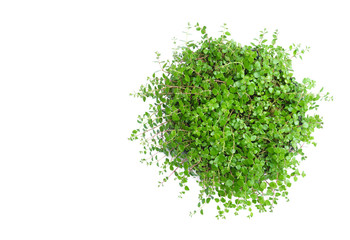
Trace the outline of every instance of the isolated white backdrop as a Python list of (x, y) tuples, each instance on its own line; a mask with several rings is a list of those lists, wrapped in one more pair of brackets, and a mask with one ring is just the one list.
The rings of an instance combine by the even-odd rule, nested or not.
[[(347, 1), (172, 1), (19, 1), (0, 1), (0, 239), (217, 239), (350, 239), (349, 226), (349, 120), (349, 21)], [(217, 34), (222, 24), (227, 23), (233, 39), (246, 45), (265, 27), (271, 32), (278, 28), (280, 32), (280, 44), (286, 47), (293, 42), (311, 46), (311, 52), (294, 64), (298, 81), (307, 76), (317, 81), (319, 87), (324, 86), (335, 98), (334, 102), (321, 104), (320, 112), (324, 117), (324, 129), (314, 132), (318, 147), (305, 146), (308, 158), (301, 166), (308, 175), (292, 186), (289, 203), (282, 202), (276, 206), (274, 213), (257, 214), (250, 220), (243, 214), (219, 221), (214, 218), (215, 212), (208, 208), (205, 215), (191, 218), (187, 215), (197, 204), (196, 192), (190, 193), (183, 199), (177, 198), (179, 189), (177, 182), (169, 181), (164, 188), (157, 188), (157, 168), (139, 164), (138, 143), (126, 141), (131, 131), (137, 127), (136, 118), (146, 107), (144, 103), (127, 95), (139, 87), (158, 67), (153, 63), (155, 50), (161, 52), (165, 57), (170, 55), (173, 37), (181, 38), (187, 22), (205, 24), (210, 34)]]

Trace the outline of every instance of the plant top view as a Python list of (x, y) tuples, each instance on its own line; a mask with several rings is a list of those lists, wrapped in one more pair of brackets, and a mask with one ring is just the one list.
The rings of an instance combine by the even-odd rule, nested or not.
[(163, 185), (171, 178), (178, 180), (181, 188), (180, 197), (189, 190), (189, 179), (193, 178), (200, 187), (198, 198), (198, 208), (189, 214), (203, 213), (205, 204), (213, 203), (217, 205), (217, 218), (223, 218), (231, 211), (237, 215), (240, 210), (246, 210), (248, 217), (253, 217), (253, 207), (260, 212), (272, 211), (280, 198), (288, 199), (288, 189), (297, 178), (306, 174), (298, 169), (301, 161), (306, 159), (302, 148), (304, 144), (316, 144), (312, 135), (315, 129), (324, 127), (322, 117), (317, 114), (318, 102), (322, 100), (328, 101), (332, 100), (328, 92), (323, 94), (323, 88), (319, 91), (311, 91), (315, 88), (316, 82), (308, 78), (298, 81), (293, 75), (292, 60), (299, 58), (310, 48), (301, 48), (300, 44), (293, 44), (286, 49), (277, 45), (278, 31), (273, 32), (271, 41), (266, 40), (267, 30), (263, 30), (250, 45), (243, 46), (231, 39), (225, 23), (218, 38), (209, 36), (205, 26), (201, 27), (198, 23), (194, 26), (188, 25), (186, 35), (193, 31), (200, 35), (200, 41), (186, 40), (174, 48), (171, 60), (162, 61), (158, 52), (156, 57), (160, 70), (154, 73), (140, 89), (132, 95), (146, 101), (150, 100), (149, 110), (138, 116), (139, 128), (132, 131), (129, 140), (139, 140), (143, 148), (141, 152), (144, 156), (141, 161), (149, 165), (156, 164), (159, 168), (160, 180), (158, 185)]

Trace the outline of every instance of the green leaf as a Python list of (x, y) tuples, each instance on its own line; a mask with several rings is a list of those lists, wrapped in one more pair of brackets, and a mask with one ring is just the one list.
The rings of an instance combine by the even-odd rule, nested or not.
[(267, 186), (266, 182), (261, 182), (260, 187), (263, 191)]
[(232, 79), (228, 79), (226, 82), (226, 84), (230, 86), (233, 85), (233, 80)]
[(175, 121), (175, 122), (180, 120), (180, 119), (177, 113), (174, 113), (172, 116), (172, 120)]
[(216, 156), (218, 153), (218, 151), (214, 148), (213, 147), (210, 149), (210, 153), (212, 156)]
[(277, 188), (277, 184), (274, 182), (270, 182), (269, 186), (274, 189)]
[(183, 152), (185, 148), (185, 146), (183, 145), (181, 145), (178, 147), (179, 151), (179, 152)]
[(231, 187), (233, 185), (233, 181), (229, 179), (226, 181), (226, 186)]
[(255, 62), (255, 65), (254, 63), (256, 70), (260, 70), (261, 68), (260, 62), (256, 61), (258, 62)]
[(248, 94), (250, 95), (254, 95), (254, 86), (250, 85), (248, 88)]

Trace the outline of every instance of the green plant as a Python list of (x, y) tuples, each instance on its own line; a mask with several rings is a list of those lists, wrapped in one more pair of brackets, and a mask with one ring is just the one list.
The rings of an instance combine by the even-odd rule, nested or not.
[[(178, 179), (182, 188), (180, 196), (189, 190), (188, 179), (193, 177), (200, 187), (198, 208), (203, 215), (203, 205), (216, 201), (218, 212), (217, 218), (225, 218), (225, 214), (232, 208), (237, 215), (240, 209), (249, 209), (248, 217), (253, 216), (252, 205), (261, 212), (272, 210), (280, 197), (288, 200), (288, 189), (291, 185), (291, 179), (297, 180), (299, 175), (305, 176), (299, 172), (298, 166), (306, 157), (303, 152), (302, 145), (312, 143), (316, 146), (311, 135), (315, 128), (322, 128), (323, 122), (319, 115), (309, 115), (309, 111), (318, 109), (317, 102), (321, 100), (332, 100), (328, 93), (322, 95), (323, 88), (316, 94), (310, 90), (315, 87), (315, 81), (305, 77), (301, 83), (293, 78), (292, 59), (299, 57), (310, 48), (301, 49), (300, 45), (291, 45), (288, 50), (276, 45), (278, 34), (276, 29), (270, 45), (265, 38), (266, 28), (250, 46), (243, 46), (228, 38), (230, 35), (225, 24), (218, 38), (209, 37), (205, 28), (195, 24), (195, 29), (201, 33), (201, 40), (197, 42), (190, 40), (174, 49), (172, 61), (160, 61), (160, 54), (156, 53), (161, 72), (153, 74), (134, 96), (142, 98), (144, 102), (149, 98), (155, 100), (149, 106), (149, 111), (137, 117), (141, 127), (132, 132), (130, 140), (140, 139), (143, 146), (142, 153), (150, 156), (141, 160), (149, 165), (154, 163), (160, 168), (159, 175), (169, 172), (160, 184), (164, 183), (172, 176)], [(296, 159), (299, 154), (301, 159)]]

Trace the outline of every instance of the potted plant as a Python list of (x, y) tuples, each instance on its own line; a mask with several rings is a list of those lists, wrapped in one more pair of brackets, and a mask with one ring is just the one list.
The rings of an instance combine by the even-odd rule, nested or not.
[[(265, 39), (266, 29), (250, 45), (244, 46), (228, 38), (230, 35), (225, 24), (218, 38), (210, 37), (206, 31), (206, 27), (197, 24), (193, 27), (201, 34), (201, 40), (197, 42), (190, 40), (173, 50), (173, 60), (161, 61), (159, 52), (156, 57), (160, 67), (160, 72), (154, 73), (134, 96), (144, 99), (154, 99), (148, 111), (137, 117), (140, 127), (132, 132), (130, 140), (140, 140), (143, 146), (142, 154), (149, 155), (140, 161), (149, 165), (156, 164), (160, 169), (159, 173), (165, 177), (159, 182), (161, 186), (171, 177), (177, 179), (181, 187), (180, 196), (189, 190), (188, 179), (195, 178), (200, 188), (198, 208), (203, 215), (203, 206), (212, 202), (217, 203), (218, 218), (225, 218), (225, 214), (231, 210), (236, 214), (243, 209), (248, 209), (248, 217), (253, 216), (252, 207), (254, 206), (261, 212), (271, 210), (280, 198), (288, 199), (288, 189), (291, 185), (291, 179), (297, 180), (300, 175), (305, 176), (298, 169), (301, 160), (306, 158), (302, 148), (303, 144), (315, 143), (312, 134), (316, 128), (322, 128), (323, 122), (319, 114), (309, 115), (310, 110), (317, 110), (319, 101), (332, 99), (328, 93), (323, 94), (323, 87), (317, 94), (311, 91), (315, 86), (315, 81), (305, 77), (301, 82), (297, 82), (293, 74), (292, 59), (301, 57), (309, 48), (302, 49), (300, 45), (291, 45), (288, 50), (276, 45), (278, 30), (274, 32), (270, 43)], [(188, 31), (193, 28), (189, 24)]]

